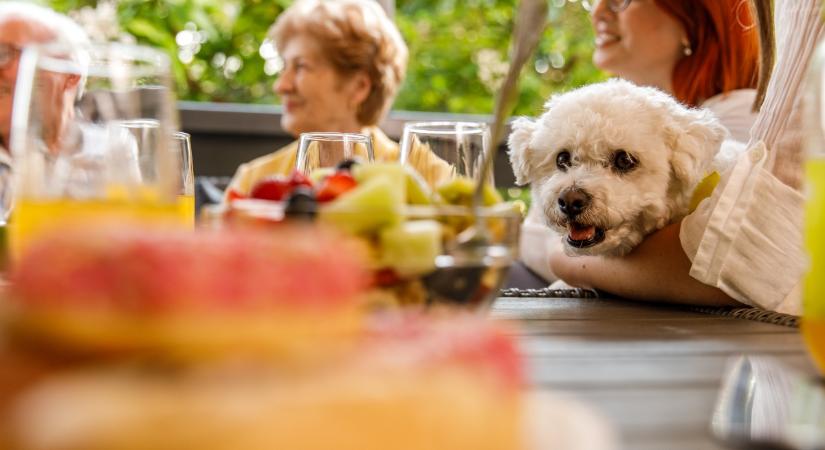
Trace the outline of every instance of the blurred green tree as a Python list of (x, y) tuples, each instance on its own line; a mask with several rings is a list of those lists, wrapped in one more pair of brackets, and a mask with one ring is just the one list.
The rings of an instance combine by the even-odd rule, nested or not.
[[(284, 0), (51, 0), (47, 4), (59, 11), (68, 13), (82, 24), (95, 39), (139, 42), (164, 49), (174, 61), (174, 72), (179, 98), (187, 100), (248, 103), (278, 103), (270, 87), (282, 66), (272, 43), (266, 40), (266, 32), (277, 16), (292, 1)], [(516, 0), (397, 0), (396, 21), (411, 51), (407, 77), (393, 109), (465, 113), (488, 113), (492, 111), (494, 94), (504, 75)], [(537, 114), (548, 95), (605, 78), (591, 63), (593, 35), (586, 12), (578, 0), (550, 0), (547, 30), (534, 58), (524, 70), (515, 114)]]

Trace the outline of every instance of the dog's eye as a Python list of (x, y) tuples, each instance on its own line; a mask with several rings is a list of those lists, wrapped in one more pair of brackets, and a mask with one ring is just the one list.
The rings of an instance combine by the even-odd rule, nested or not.
[(636, 159), (630, 154), (623, 150), (619, 150), (614, 153), (612, 161), (613, 167), (618, 171), (622, 173), (628, 172), (632, 170), (636, 167), (638, 163)]
[(572, 165), (570, 151), (564, 150), (559, 152), (556, 158), (556, 164), (559, 170), (566, 171)]

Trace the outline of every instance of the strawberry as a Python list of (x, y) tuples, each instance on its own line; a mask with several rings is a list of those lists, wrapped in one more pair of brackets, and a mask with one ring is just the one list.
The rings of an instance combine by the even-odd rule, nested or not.
[(250, 197), (252, 198), (277, 201), (283, 200), (292, 191), (293, 187), (290, 182), (290, 180), (282, 176), (276, 176), (267, 177), (256, 183), (250, 192)]
[(229, 188), (226, 195), (227, 199), (227, 201), (231, 203), (233, 201), (239, 199), (243, 199), (247, 197), (235, 189)]
[(313, 186), (311, 180), (305, 175), (296, 169), (291, 174), (289, 178), (289, 185), (293, 188), (300, 186), (306, 186), (312, 188)]
[(340, 170), (325, 178), (322, 182), (315, 199), (319, 202), (325, 202), (333, 200), (342, 194), (356, 187), (357, 183), (349, 171)]

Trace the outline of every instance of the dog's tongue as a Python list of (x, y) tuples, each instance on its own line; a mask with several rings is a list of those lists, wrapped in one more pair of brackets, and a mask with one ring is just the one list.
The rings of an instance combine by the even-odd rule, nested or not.
[(589, 225), (582, 225), (574, 223), (571, 223), (569, 227), (569, 236), (572, 240), (579, 241), (584, 241), (592, 239), (596, 235), (596, 230), (595, 226)]

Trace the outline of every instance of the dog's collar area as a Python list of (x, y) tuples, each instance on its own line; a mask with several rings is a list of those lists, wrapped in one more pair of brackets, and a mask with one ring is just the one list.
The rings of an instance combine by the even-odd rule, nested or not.
[[(587, 248), (597, 244), (603, 241), (605, 237), (605, 233), (603, 229), (598, 227), (594, 227), (595, 229), (593, 235), (586, 239), (574, 239), (569, 233), (567, 239), (567, 243), (571, 246), (575, 248)], [(575, 227), (579, 225), (577, 225), (571, 225)]]

